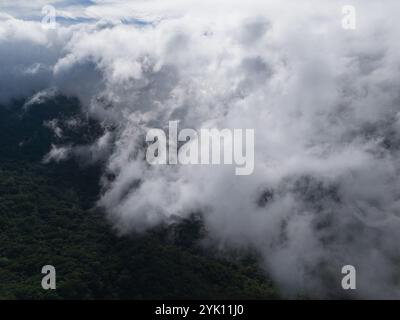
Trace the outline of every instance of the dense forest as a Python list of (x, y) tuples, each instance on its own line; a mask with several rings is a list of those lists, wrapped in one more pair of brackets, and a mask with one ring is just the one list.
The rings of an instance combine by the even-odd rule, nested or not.
[[(255, 253), (215, 253), (200, 244), (205, 232), (200, 216), (168, 226), (163, 226), (144, 234), (134, 234), (118, 236), (104, 213), (95, 206), (100, 190), (101, 164), (81, 166), (73, 159), (57, 163), (43, 163), (42, 159), (58, 139), (46, 124), (50, 120), (79, 116), (86, 122), (82, 129), (68, 132), (63, 138), (78, 144), (89, 142), (102, 129), (94, 121), (81, 117), (77, 100), (58, 96), (50, 101), (30, 106), (21, 101), (15, 101), (7, 106), (0, 106), (0, 299), (183, 299), (187, 298), (200, 299), (263, 299), (278, 298), (278, 293), (259, 268)], [(55, 265), (57, 272), (57, 290), (43, 290), (41, 286), (41, 267), (48, 264)]]

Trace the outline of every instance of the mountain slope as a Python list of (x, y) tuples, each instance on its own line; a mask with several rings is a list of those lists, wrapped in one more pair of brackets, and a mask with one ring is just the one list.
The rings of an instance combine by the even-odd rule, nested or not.
[[(0, 107), (0, 223), (0, 299), (143, 299), (228, 298), (263, 299), (276, 298), (277, 294), (271, 284), (258, 269), (255, 259), (238, 259), (234, 262), (225, 258), (219, 258), (203, 249), (198, 244), (202, 231), (201, 221), (195, 219), (170, 227), (163, 227), (143, 235), (117, 236), (105, 218), (105, 214), (93, 208), (99, 192), (98, 181), (100, 174), (100, 166), (81, 167), (72, 160), (57, 164), (42, 164), (41, 160), (54, 141), (53, 133), (43, 123), (55, 118), (75, 115), (79, 113), (75, 100), (61, 97), (25, 111), (21, 101), (8, 108)], [(48, 264), (55, 265), (57, 272), (57, 290), (44, 291), (41, 287), (41, 267)], [(86, 137), (78, 132), (74, 138), (76, 143), (83, 143), (92, 137), (98, 129), (94, 123), (85, 129), (91, 131)]]

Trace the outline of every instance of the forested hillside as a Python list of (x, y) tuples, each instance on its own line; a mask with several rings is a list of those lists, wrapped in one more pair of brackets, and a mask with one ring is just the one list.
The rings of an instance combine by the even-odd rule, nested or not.
[[(260, 299), (277, 298), (277, 293), (258, 268), (255, 257), (250, 254), (235, 259), (223, 257), (210, 252), (198, 244), (204, 232), (201, 220), (197, 217), (169, 227), (161, 227), (146, 234), (119, 237), (107, 220), (105, 213), (96, 208), (95, 203), (100, 191), (99, 180), (101, 173), (101, 164), (82, 167), (72, 160), (58, 163), (43, 164), (42, 160), (56, 138), (45, 122), (56, 118), (69, 117), (80, 112), (76, 100), (59, 97), (48, 102), (29, 107), (23, 107), (23, 101), (16, 101), (10, 106), (0, 106), (0, 299), (74, 299), (113, 298), (136, 299), (163, 298), (253, 298)], [(57, 272), (57, 290), (44, 291), (41, 287), (41, 267), (48, 264), (55, 265)], [(67, 138), (77, 144), (89, 142), (101, 128), (88, 120), (84, 132), (70, 132)]]

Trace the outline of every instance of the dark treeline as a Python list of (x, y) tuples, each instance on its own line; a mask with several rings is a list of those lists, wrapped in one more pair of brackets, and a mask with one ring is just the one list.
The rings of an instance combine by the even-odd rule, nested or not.
[[(105, 214), (94, 205), (100, 191), (99, 184), (101, 165), (81, 167), (73, 160), (57, 163), (45, 164), (41, 161), (53, 143), (60, 143), (65, 137), (57, 138), (45, 123), (56, 118), (80, 117), (77, 100), (58, 97), (48, 102), (24, 108), (22, 102), (15, 102), (7, 107), (0, 107), (0, 299), (105, 299), (180, 299), (187, 298), (198, 299), (231, 298), (260, 299), (277, 298), (277, 293), (259, 269), (255, 258), (250, 254), (233, 259), (214, 254), (198, 245), (205, 231), (198, 216), (168, 227), (164, 226), (141, 235), (118, 236)], [(65, 133), (69, 140), (76, 144), (87, 144), (102, 131), (96, 123), (81, 117), (82, 121), (87, 121), (82, 132), (72, 130)], [(41, 267), (48, 264), (55, 265), (57, 272), (57, 290), (44, 291), (41, 287)]]

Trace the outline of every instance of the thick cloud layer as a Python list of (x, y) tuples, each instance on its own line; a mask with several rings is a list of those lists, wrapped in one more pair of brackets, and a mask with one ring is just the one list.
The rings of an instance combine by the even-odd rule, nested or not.
[[(286, 294), (325, 296), (346, 293), (340, 288), (341, 266), (348, 264), (356, 266), (358, 289), (351, 294), (357, 297), (400, 297), (399, 279), (400, 203), (400, 59), (399, 28), (396, 15), (400, 6), (394, 1), (384, 1), (376, 5), (354, 0), (357, 14), (357, 30), (343, 30), (342, 25), (342, 1), (296, 1), (279, 2), (273, 1), (222, 2), (213, 8), (206, 2), (188, 7), (187, 1), (161, 5), (158, 1), (137, 2), (139, 15), (149, 17), (146, 22), (124, 24), (115, 20), (129, 10), (120, 2), (105, 2), (93, 7), (88, 12), (100, 12), (111, 5), (114, 21), (59, 27), (55, 30), (42, 30), (39, 23), (23, 21), (5, 17), (0, 20), (0, 102), (7, 103), (11, 98), (35, 95), (29, 104), (37, 103), (54, 91), (79, 98), (85, 111), (103, 123), (106, 134), (92, 146), (88, 146), (91, 156), (106, 159), (107, 167), (103, 181), (105, 191), (99, 202), (107, 211), (120, 232), (140, 231), (198, 212), (202, 212), (210, 238), (220, 247), (254, 247), (262, 254), (264, 267)], [(151, 127), (167, 128), (169, 120), (180, 120), (180, 128), (255, 128), (255, 170), (252, 176), (235, 176), (232, 166), (149, 166), (144, 159), (144, 133)], [(74, 152), (67, 146), (54, 146), (45, 161), (58, 160)]]

